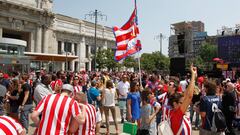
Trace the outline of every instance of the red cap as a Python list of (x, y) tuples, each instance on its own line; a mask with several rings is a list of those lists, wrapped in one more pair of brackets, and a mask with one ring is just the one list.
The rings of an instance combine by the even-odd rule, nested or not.
[(204, 78), (201, 76), (202, 77), (198, 77), (197, 82), (202, 84), (204, 82)]
[(4, 74), (3, 77), (3, 78), (8, 79), (9, 77), (9, 75), (8, 74)]

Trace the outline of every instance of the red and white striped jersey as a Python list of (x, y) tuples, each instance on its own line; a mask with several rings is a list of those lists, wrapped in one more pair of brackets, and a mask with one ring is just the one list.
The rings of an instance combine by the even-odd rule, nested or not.
[(168, 105), (168, 101), (167, 92), (164, 93), (158, 96), (158, 100), (162, 103), (162, 109), (161, 107), (162, 112), (162, 116), (161, 121), (167, 120), (168, 117), (169, 119), (170, 110), (171, 108), (169, 104)]
[(77, 92), (81, 92), (82, 90), (82, 86), (78, 85), (74, 86), (73, 85), (74, 91), (73, 93), (76, 94)]
[(86, 107), (86, 120), (84, 124), (80, 125), (78, 131), (74, 134), (77, 135), (95, 135), (96, 121), (96, 110), (94, 106), (90, 104), (87, 104)]
[(17, 135), (19, 134), (23, 131), (23, 127), (20, 125), (22, 124), (20, 124), (12, 118), (7, 116), (0, 116), (0, 135)]
[(67, 134), (71, 117), (75, 117), (80, 114), (80, 108), (77, 102), (73, 99), (67, 96), (65, 96), (58, 94), (51, 94), (53, 95), (48, 95), (46, 96), (40, 101), (35, 110), (41, 113), (42, 113), (42, 118), (40, 122), (37, 134), (40, 135), (58, 135)]
[(191, 123), (189, 118), (182, 112), (180, 108), (176, 109), (178, 110), (171, 110), (170, 115), (171, 113), (171, 119), (170, 117), (172, 132), (173, 130), (174, 135), (191, 135), (192, 133)]
[(184, 135), (191, 135), (192, 133), (192, 128), (190, 118), (188, 118), (185, 114), (183, 117), (182, 126), (182, 130), (181, 134)]

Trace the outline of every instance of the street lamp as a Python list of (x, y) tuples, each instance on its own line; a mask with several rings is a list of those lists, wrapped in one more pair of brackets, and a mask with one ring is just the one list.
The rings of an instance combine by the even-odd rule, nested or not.
[(160, 46), (160, 55), (162, 55), (162, 40), (166, 37), (161, 33), (157, 35), (153, 38), (156, 40), (159, 40)]
[(65, 54), (65, 71), (69, 70), (68, 69), (68, 54), (72, 52), (70, 52), (62, 50), (62, 54), (66, 53)]
[(94, 43), (94, 66), (93, 70), (96, 71), (96, 55), (97, 51), (96, 53), (97, 47), (97, 42), (96, 44), (97, 40), (97, 27), (98, 17), (99, 15), (102, 21), (104, 17), (106, 21), (107, 20), (107, 16), (101, 13), (101, 11), (95, 10), (94, 12), (92, 11), (89, 12), (89, 14), (85, 14), (85, 20), (88, 16), (89, 17), (92, 19), (94, 16), (95, 20), (95, 28)]

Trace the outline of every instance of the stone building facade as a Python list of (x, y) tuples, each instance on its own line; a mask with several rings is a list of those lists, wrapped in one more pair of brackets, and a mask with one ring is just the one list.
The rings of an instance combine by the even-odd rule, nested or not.
[[(5, 38), (16, 39), (26, 41), (27, 44), (25, 48), (24, 55), (30, 59), (29, 68), (36, 69), (45, 68), (48, 70), (54, 71), (63, 69), (75, 71), (80, 70), (91, 70), (92, 53), (94, 48), (94, 23), (93, 23), (63, 15), (54, 13), (52, 12), (53, 2), (52, 0), (0, 0), (0, 38)], [(111, 28), (105, 26), (97, 25), (97, 48), (115, 48), (115, 41), (113, 33)], [(1, 47), (0, 50), (1, 53)]]

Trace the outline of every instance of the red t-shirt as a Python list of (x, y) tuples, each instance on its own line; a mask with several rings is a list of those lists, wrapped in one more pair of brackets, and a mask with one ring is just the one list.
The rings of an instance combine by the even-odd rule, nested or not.
[(180, 108), (176, 109), (178, 110), (171, 110), (170, 114), (171, 118), (170, 121), (171, 119), (171, 127), (174, 134), (175, 135), (176, 135), (180, 127), (182, 122), (183, 116), (184, 115)]
[(172, 130), (174, 134), (175, 135), (176, 135), (181, 127), (182, 124), (182, 130), (180, 134), (181, 135), (191, 135), (192, 132), (190, 119), (188, 118), (186, 118), (186, 117), (183, 112), (182, 112), (180, 108), (176, 109), (178, 110), (171, 110), (170, 114), (171, 126)]

